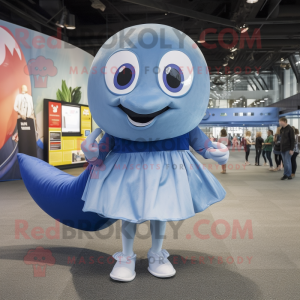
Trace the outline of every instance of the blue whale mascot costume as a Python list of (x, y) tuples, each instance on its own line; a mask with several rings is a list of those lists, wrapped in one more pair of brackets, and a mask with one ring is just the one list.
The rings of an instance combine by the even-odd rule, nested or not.
[[(206, 159), (212, 159), (221, 165), (226, 164), (230, 153), (224, 144), (211, 142), (198, 126), (206, 111), (210, 90), (210, 81), (205, 60), (200, 50), (188, 36), (172, 27), (156, 24), (145, 24), (124, 29), (113, 36), (101, 47), (94, 60), (90, 70), (88, 84), (88, 101), (93, 118), (100, 128), (95, 129), (81, 145), (83, 151), (89, 164), (88, 168), (76, 178), (61, 171), (38, 159), (21, 154), (18, 155), (23, 180), (32, 197), (45, 212), (62, 223), (75, 228), (92, 231), (104, 229), (118, 220), (122, 220), (122, 251), (113, 254), (116, 262), (110, 275), (112, 279), (122, 281), (132, 281), (136, 275), (135, 269), (136, 255), (133, 250), (133, 243), (137, 224), (150, 220), (152, 246), (148, 252), (148, 270), (152, 275), (162, 278), (175, 276), (176, 271), (168, 258), (169, 254), (162, 246), (167, 221), (183, 220), (191, 217), (224, 198), (226, 193), (218, 181), (190, 152), (189, 146)], [(100, 142), (95, 141), (102, 129), (106, 132)]]

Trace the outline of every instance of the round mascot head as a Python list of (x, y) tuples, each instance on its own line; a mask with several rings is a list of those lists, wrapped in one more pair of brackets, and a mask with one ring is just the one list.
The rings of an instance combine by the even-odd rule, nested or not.
[(94, 60), (89, 74), (88, 87), (88, 102), (95, 122), (106, 132), (114, 136), (125, 139), (139, 141), (149, 141), (167, 139), (182, 135), (192, 130), (199, 124), (205, 113), (209, 99), (210, 85), (209, 74), (206, 62), (200, 50), (193, 40), (189, 38), (186, 34), (171, 27), (157, 24), (145, 24), (127, 28), (115, 34), (101, 47)]

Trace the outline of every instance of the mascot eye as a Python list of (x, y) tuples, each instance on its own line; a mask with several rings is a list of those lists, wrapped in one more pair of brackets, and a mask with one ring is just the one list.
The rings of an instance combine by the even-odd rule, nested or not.
[(182, 89), (183, 85), (184, 78), (183, 77), (183, 73), (179, 67), (177, 65), (173, 64), (169, 64), (169, 65), (165, 67), (163, 74), (163, 81), (165, 86), (169, 91), (174, 92), (174, 93), (179, 91)]
[(126, 63), (119, 67), (114, 76), (114, 84), (117, 89), (123, 90), (129, 87), (132, 83), (135, 77), (135, 71), (134, 67), (130, 64)]
[(159, 64), (158, 78), (159, 84), (162, 90), (169, 96), (178, 97), (182, 96), (187, 93), (190, 88), (192, 84), (194, 74), (193, 70), (193, 66), (188, 56), (180, 51), (170, 51), (163, 56)]
[(119, 51), (111, 56), (107, 62), (105, 70), (105, 78), (106, 84), (110, 91), (116, 94), (125, 94), (131, 92), (135, 87), (138, 79), (139, 73), (139, 66), (138, 61), (136, 56), (133, 52), (127, 51)]

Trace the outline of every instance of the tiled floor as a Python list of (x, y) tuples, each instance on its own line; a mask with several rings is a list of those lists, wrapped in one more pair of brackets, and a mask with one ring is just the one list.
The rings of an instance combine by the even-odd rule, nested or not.
[[(167, 225), (166, 238), (163, 245), (171, 254), (170, 258), (177, 271), (176, 277), (169, 279), (157, 279), (148, 273), (146, 255), (151, 243), (148, 222), (138, 226), (138, 232), (134, 245), (138, 258), (136, 269), (137, 277), (133, 282), (124, 284), (110, 280), (109, 273), (113, 265), (110, 255), (121, 250), (120, 223), (116, 223), (99, 233), (88, 234), (60, 225), (58, 240), (41, 233), (55, 225), (54, 221), (41, 210), (30, 197), (22, 181), (0, 182), (0, 299), (183, 299), (300, 299), (300, 174), (293, 180), (280, 181), (281, 172), (270, 172), (267, 167), (244, 166), (244, 152), (231, 152), (227, 175), (220, 174), (221, 169), (211, 161), (206, 161), (196, 155), (206, 165), (222, 184), (228, 193), (225, 199), (192, 218), (185, 221)], [(55, 264), (46, 266), (45, 277), (35, 277), (33, 265), (24, 264), (24, 258), (29, 250), (41, 247), (50, 250), (55, 260)], [(17, 224), (24, 224), (27, 235), (16, 235)], [(82, 169), (72, 169), (67, 171), (73, 175), (78, 175)], [(40, 239), (33, 238), (35, 232), (39, 232)], [(253, 150), (250, 155), (250, 162), (254, 162)], [(201, 220), (206, 222), (200, 225)]]

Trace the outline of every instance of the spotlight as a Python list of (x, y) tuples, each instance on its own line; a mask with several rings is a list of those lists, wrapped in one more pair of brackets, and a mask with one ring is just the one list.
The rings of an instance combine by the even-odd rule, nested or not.
[(75, 15), (68, 13), (67, 9), (64, 6), (62, 10), (62, 14), (59, 22), (58, 20), (56, 23), (57, 26), (63, 28), (65, 27), (70, 30), (77, 28), (75, 26)]
[(258, 2), (258, 0), (247, 0), (246, 2), (250, 4), (253, 4)]
[(75, 25), (75, 15), (69, 13), (67, 19), (67, 23), (66, 21), (65, 27), (70, 30), (72, 30), (76, 28)]
[(234, 52), (238, 49), (235, 47), (233, 47), (229, 49), (231, 52)]
[(261, 103), (266, 102), (264, 100), (260, 100)]
[(281, 62), (285, 61), (284, 60), (284, 58), (281, 58)]
[(231, 59), (234, 59), (235, 55), (234, 57), (234, 54), (232, 54), (228, 57)]
[(265, 90), (265, 92), (269, 92), (269, 90)]
[(106, 7), (100, 0), (91, 0), (92, 4), (90, 5), (95, 9), (99, 9), (103, 12), (105, 11)]
[(223, 66), (227, 66), (228, 64), (228, 62), (224, 62), (223, 65)]
[(64, 28), (66, 20), (67, 15), (67, 11), (64, 7), (60, 20), (61, 21), (57, 21), (56, 24), (58, 26), (62, 28)]
[(248, 31), (249, 27), (245, 24), (242, 25), (238, 28), (240, 28), (240, 32), (243, 33), (247, 31)]

